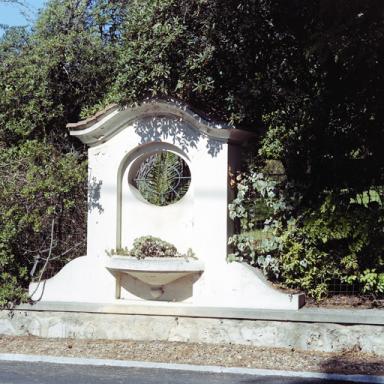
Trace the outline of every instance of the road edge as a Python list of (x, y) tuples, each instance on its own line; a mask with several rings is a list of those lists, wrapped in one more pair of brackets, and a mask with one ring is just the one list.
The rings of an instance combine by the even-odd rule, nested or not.
[(309, 371), (292, 371), (263, 369), (236, 367), (210, 366), (187, 364), (164, 363), (140, 361), (85, 358), (40, 355), (12, 354), (0, 353), (0, 361), (17, 362), (39, 362), (55, 364), (80, 365), (103, 366), (130, 368), (158, 369), (214, 373), (221, 373), (245, 375), (256, 376), (278, 376), (321, 379), (337, 381), (380, 384), (384, 384), (384, 376), (365, 375), (343, 374), (315, 372)]

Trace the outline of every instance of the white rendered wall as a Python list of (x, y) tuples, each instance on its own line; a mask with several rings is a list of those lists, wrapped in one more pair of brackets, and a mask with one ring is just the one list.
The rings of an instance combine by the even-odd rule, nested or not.
[[(198, 279), (193, 288), (194, 292), (180, 294), (187, 301), (195, 300), (206, 295), (207, 286), (205, 277), (218, 268), (220, 264), (225, 264), (227, 252), (228, 162), (228, 144), (216, 141), (196, 132), (193, 128), (175, 119), (163, 117), (142, 120), (122, 130), (106, 143), (89, 149), (89, 171), (91, 184), (99, 188), (96, 194), (99, 198), (91, 203), (88, 222), (88, 256), (98, 259), (105, 257), (105, 250), (122, 247), (130, 247), (134, 239), (140, 236), (150, 235), (159, 237), (176, 245), (180, 252), (185, 252), (190, 247), (197, 257), (206, 265), (204, 274)], [(145, 153), (162, 149), (174, 151), (186, 161), (191, 171), (191, 183), (187, 193), (179, 202), (163, 207), (155, 206), (143, 200), (128, 182), (129, 171), (136, 158)], [(138, 299), (146, 296), (145, 289), (139, 282), (123, 281), (122, 297), (129, 299)], [(162, 299), (172, 297), (172, 293), (190, 290), (192, 286), (190, 277), (168, 285)], [(153, 134), (147, 135), (148, 130), (152, 130), (156, 126), (156, 143), (146, 143), (153, 140)], [(141, 289), (143, 293), (139, 296), (135, 295)], [(177, 135), (169, 135), (170, 130)], [(125, 281), (132, 278), (125, 276)]]
[[(144, 144), (152, 139), (143, 128), (145, 120), (140, 122), (140, 129), (136, 122), (111, 138), (108, 142), (89, 149), (89, 167), (90, 183), (99, 188), (97, 201), (91, 201), (88, 222), (88, 256), (104, 257), (105, 250), (132, 245), (133, 240), (137, 237), (145, 235), (157, 236), (173, 243), (182, 251), (192, 248), (198, 258), (205, 258), (207, 254), (211, 254), (207, 262), (214, 262), (213, 258), (225, 260), (226, 254), (227, 218), (227, 144), (218, 142), (199, 134), (191, 127), (169, 118), (156, 118), (157, 131), (156, 144)], [(163, 207), (159, 207), (146, 202), (136, 195), (128, 183), (128, 175), (131, 162), (145, 150), (154, 151), (162, 148), (173, 150), (184, 158), (190, 168), (192, 180), (188, 192), (179, 202)], [(170, 125), (179, 134), (173, 137), (167, 133)], [(149, 126), (154, 124), (153, 119), (146, 119)], [(214, 152), (211, 156), (208, 151), (211, 147)], [(119, 211), (121, 205), (121, 216)]]
[[(184, 302), (201, 306), (266, 308), (277, 309), (299, 309), (299, 296), (283, 294), (271, 288), (254, 268), (238, 263), (227, 263), (227, 246), (232, 224), (228, 217), (228, 205), (233, 193), (229, 185), (229, 171), (235, 173), (239, 160), (239, 150), (236, 146), (208, 136), (179, 118), (173, 117), (146, 116), (121, 126), (105, 143), (101, 142), (89, 149), (89, 196), (87, 256), (70, 262), (59, 274), (35, 291), (37, 285), (31, 284), (30, 291), (35, 299), (41, 296), (44, 301), (115, 302), (116, 284), (121, 286), (120, 298), (126, 302), (151, 300), (150, 287), (128, 275), (123, 274), (120, 280), (105, 268), (107, 257), (106, 250), (131, 246), (135, 238), (147, 235), (159, 237), (174, 244), (183, 253), (190, 247), (205, 266), (202, 275), (190, 275), (165, 286), (160, 300)], [(191, 171), (191, 182), (188, 192), (179, 202), (162, 208), (146, 202), (128, 182), (128, 178), (132, 176), (131, 168), (137, 159), (145, 153), (153, 153), (160, 150), (169, 150), (176, 153), (186, 161)]]

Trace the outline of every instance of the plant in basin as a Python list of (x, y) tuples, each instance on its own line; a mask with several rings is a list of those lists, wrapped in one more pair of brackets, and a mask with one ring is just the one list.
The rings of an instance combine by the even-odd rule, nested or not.
[(177, 249), (174, 245), (159, 238), (151, 236), (141, 236), (143, 237), (136, 238), (133, 243), (133, 247), (130, 249), (126, 248), (113, 249), (106, 252), (110, 256), (118, 255), (121, 256), (127, 256), (134, 257), (138, 259), (142, 259), (151, 257), (172, 258), (184, 257), (185, 258), (195, 258), (193, 251), (190, 249), (184, 254), (179, 253)]
[(164, 291), (162, 287), (180, 278), (191, 274), (202, 273), (204, 270), (204, 264), (195, 257), (191, 249), (184, 254), (178, 252), (175, 246), (158, 238), (151, 236), (143, 236), (134, 240), (132, 249), (125, 248), (112, 250), (106, 253), (111, 256), (107, 264), (107, 268), (118, 273), (126, 273), (134, 277), (151, 286), (151, 295), (155, 298), (160, 297)]

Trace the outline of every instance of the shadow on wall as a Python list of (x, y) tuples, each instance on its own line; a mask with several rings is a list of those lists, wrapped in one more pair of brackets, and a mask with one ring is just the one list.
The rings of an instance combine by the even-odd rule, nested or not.
[[(183, 121), (168, 117), (152, 117), (143, 119), (135, 123), (134, 128), (135, 132), (141, 137), (141, 144), (145, 144), (153, 142), (159, 142), (165, 139), (168, 140), (187, 153), (190, 148), (197, 148), (198, 143), (202, 136), (202, 135), (199, 131)], [(218, 140), (211, 139), (209, 138), (206, 145), (208, 152), (212, 157), (216, 157), (218, 153), (222, 150), (223, 146)]]
[[(136, 133), (141, 138), (140, 145), (167, 140), (187, 154), (190, 149), (197, 149), (198, 143), (204, 135), (184, 121), (169, 117), (163, 117), (150, 117), (137, 121), (134, 125), (134, 129)], [(88, 182), (88, 212), (92, 212), (93, 210), (97, 209), (99, 213), (103, 213), (104, 209), (100, 203), (100, 195), (103, 182), (95, 177), (91, 177)], [(216, 157), (223, 148), (223, 144), (219, 140), (208, 138), (206, 144), (207, 151), (210, 156)]]
[(93, 177), (88, 180), (88, 212), (92, 212), (94, 209), (98, 209), (99, 214), (103, 213), (104, 209), (100, 203), (100, 194), (101, 190), (102, 182), (101, 180), (97, 181), (96, 177)]

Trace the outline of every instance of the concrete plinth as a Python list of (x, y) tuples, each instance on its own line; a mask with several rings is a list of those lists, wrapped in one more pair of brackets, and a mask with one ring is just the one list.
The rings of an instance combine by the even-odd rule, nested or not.
[[(297, 311), (243, 310), (234, 308), (218, 309), (206, 307), (195, 308), (185, 305), (166, 305), (159, 303), (155, 306), (136, 306), (127, 311), (126, 306), (105, 304), (41, 303), (35, 306), (24, 305), (11, 312), (7, 311), (0, 312), (0, 335), (33, 335), (41, 337), (146, 340), (157, 340), (225, 344), (229, 343), (278, 348), (294, 348), (300, 350), (331, 352), (344, 352), (350, 350), (360, 351), (384, 356), (384, 321), (383, 310), (328, 310), (306, 309)], [(149, 315), (145, 313), (158, 313)]]

